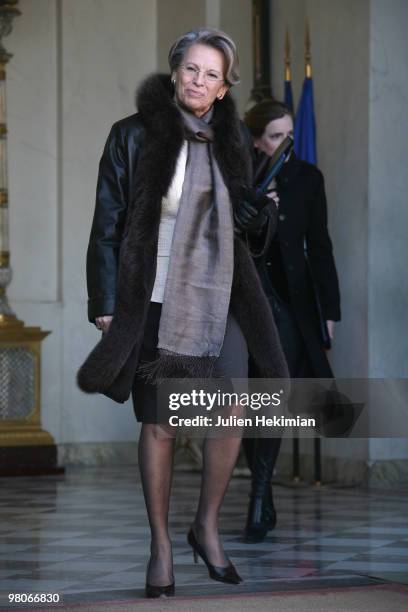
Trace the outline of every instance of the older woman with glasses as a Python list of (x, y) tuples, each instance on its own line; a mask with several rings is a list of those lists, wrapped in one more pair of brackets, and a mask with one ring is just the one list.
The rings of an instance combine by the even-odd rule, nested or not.
[[(266, 214), (257, 212), (267, 201), (258, 201), (250, 189), (250, 143), (228, 90), (239, 81), (237, 52), (233, 41), (222, 31), (201, 29), (187, 33), (175, 42), (169, 52), (170, 75), (152, 75), (143, 82), (137, 93), (138, 113), (113, 124), (100, 164), (96, 205), (87, 258), (89, 320), (105, 333), (78, 373), (79, 386), (86, 392), (100, 392), (122, 403), (132, 394), (136, 417), (142, 424), (139, 445), (139, 466), (151, 532), (151, 554), (146, 577), (146, 596), (174, 595), (172, 551), (168, 527), (168, 516), (174, 445), (174, 437), (159, 413), (155, 380), (172, 376), (247, 378), (248, 351), (264, 376), (284, 377), (288, 372), (270, 310), (242, 235), (244, 229), (264, 223)], [(201, 490), (197, 510), (187, 538), (196, 559), (200, 555), (214, 580), (236, 584), (242, 581), (224, 551), (218, 531), (219, 510), (239, 452), (240, 436), (206, 438), (203, 445), (203, 468)]]

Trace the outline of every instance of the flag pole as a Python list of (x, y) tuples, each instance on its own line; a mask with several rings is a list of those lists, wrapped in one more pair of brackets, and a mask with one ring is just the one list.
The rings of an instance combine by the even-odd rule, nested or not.
[(290, 46), (289, 31), (287, 26), (286, 30), (285, 41), (285, 46), (284, 73), (284, 101), (289, 110), (293, 111), (294, 109), (292, 89), (291, 82), (291, 69)]
[(306, 78), (312, 78), (312, 74), (311, 53), (311, 45), (310, 32), (309, 21), (310, 20), (306, 19), (305, 43), (305, 74)]
[[(321, 485), (322, 478), (321, 467), (321, 441), (319, 437), (314, 437), (314, 483), (317, 487)], [(310, 28), (309, 21), (306, 17), (305, 44), (305, 75), (306, 79), (312, 79), (311, 47)]]
[(314, 108), (313, 81), (312, 72), (310, 31), (308, 19), (306, 20), (305, 37), (305, 77), (303, 83), (302, 91), (299, 103), (297, 106), (294, 130), (295, 152), (298, 158), (312, 164), (316, 165), (317, 161), (316, 144), (316, 126)]
[(287, 26), (286, 30), (285, 41), (285, 76), (284, 78), (286, 82), (291, 82), (291, 67), (290, 50), (290, 46), (289, 31)]

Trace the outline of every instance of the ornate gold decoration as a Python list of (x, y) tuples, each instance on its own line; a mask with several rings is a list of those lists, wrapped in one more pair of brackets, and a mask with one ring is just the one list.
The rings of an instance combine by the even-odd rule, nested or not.
[[(7, 328), (2, 327), (0, 333), (0, 359), (7, 359), (8, 353), (16, 349), (22, 350), (32, 359), (33, 373), (33, 395), (30, 405), (24, 407), (26, 413), (24, 417), (15, 417), (18, 406), (7, 406), (7, 394), (13, 390), (4, 387), (0, 389), (0, 446), (19, 446), (54, 445), (55, 443), (51, 435), (41, 428), (41, 395), (40, 391), (41, 369), (41, 342), (50, 332), (44, 331), (37, 327), (25, 327), (21, 321), (17, 323), (14, 318), (14, 324)], [(6, 370), (0, 367), (1, 382), (4, 386), (3, 376)], [(10, 413), (11, 417), (1, 418), (4, 412)]]
[[(0, 314), (0, 333), (2, 333), (4, 329), (5, 330), (9, 330), (13, 329), (14, 330), (20, 328), (24, 326), (24, 322), (21, 321), (16, 318), (16, 316), (12, 315), (4, 315)], [(1, 342), (0, 340), (0, 344), (1, 346)]]
[(3, 206), (7, 207), (8, 203), (8, 190), (6, 189), (1, 189), (0, 192), (0, 207), (4, 207)]
[(9, 267), (10, 261), (10, 255), (9, 251), (0, 251), (0, 268), (5, 268)]
[(17, 8), (18, 0), (0, 0), (0, 63), (5, 64), (12, 56), (7, 52), (2, 43), (2, 38), (6, 36), (11, 33), (12, 29), (12, 23), (13, 19), (21, 14)]

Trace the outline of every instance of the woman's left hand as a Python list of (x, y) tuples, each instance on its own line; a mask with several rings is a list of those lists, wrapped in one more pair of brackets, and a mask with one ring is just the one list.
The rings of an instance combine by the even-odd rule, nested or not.
[[(275, 190), (267, 194), (260, 194), (253, 188), (244, 188), (241, 201), (234, 207), (234, 218), (236, 227), (243, 232), (260, 231), (266, 225), (268, 217), (267, 211), (272, 204), (277, 195)], [(279, 205), (275, 202), (276, 207)]]
[(334, 330), (335, 322), (331, 320), (327, 320), (326, 323), (329, 336), (331, 340), (334, 340)]
[(104, 333), (106, 333), (108, 330), (112, 321), (113, 317), (112, 315), (106, 315), (101, 317), (97, 317), (95, 320), (95, 324), (97, 328), (98, 329)]

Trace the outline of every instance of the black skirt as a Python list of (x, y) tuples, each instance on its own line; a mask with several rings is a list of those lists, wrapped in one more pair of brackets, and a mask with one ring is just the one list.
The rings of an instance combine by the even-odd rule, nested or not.
[[(214, 368), (214, 378), (227, 378), (248, 379), (248, 351), (246, 341), (240, 328), (234, 317), (229, 312), (223, 345), (218, 359)], [(140, 375), (136, 375), (132, 389), (132, 395), (134, 411), (138, 421), (144, 423), (157, 423), (163, 419), (158, 416), (157, 395), (157, 386)], [(151, 302), (145, 327), (143, 340), (139, 357), (139, 363), (142, 364), (156, 360), (158, 356), (157, 348), (159, 327), (162, 304)]]

